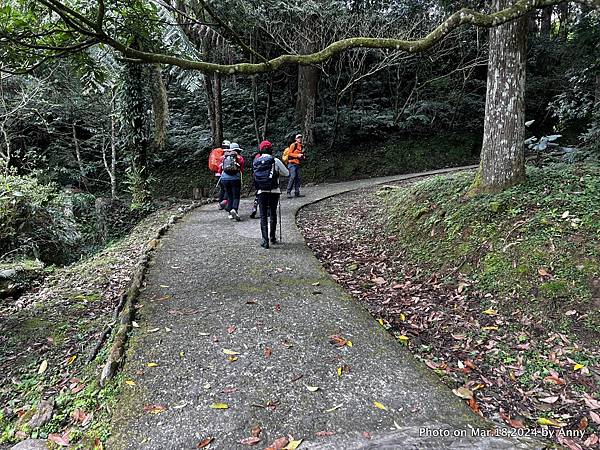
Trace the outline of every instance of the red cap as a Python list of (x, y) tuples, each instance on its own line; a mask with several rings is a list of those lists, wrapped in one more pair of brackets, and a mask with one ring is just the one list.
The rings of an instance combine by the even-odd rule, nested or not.
[(259, 144), (259, 150), (262, 151), (266, 149), (271, 149), (272, 147), (272, 143), (266, 139)]

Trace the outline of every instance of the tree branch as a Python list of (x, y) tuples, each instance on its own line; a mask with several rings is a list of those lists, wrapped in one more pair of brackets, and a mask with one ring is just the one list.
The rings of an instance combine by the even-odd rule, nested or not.
[(239, 35), (220, 18), (204, 0), (198, 0), (199, 3), (216, 22), (220, 26), (227, 31), (242, 48), (260, 60), (266, 63), (269, 61), (267, 59), (245, 43)]
[[(420, 53), (430, 48), (439, 42), (453, 30), (463, 25), (469, 24), (486, 28), (495, 27), (511, 21), (523, 16), (535, 9), (560, 3), (563, 0), (518, 0), (513, 6), (491, 14), (484, 14), (465, 7), (450, 16), (422, 39), (408, 40), (388, 38), (379, 38), (359, 37), (343, 39), (333, 43), (318, 52), (302, 55), (283, 55), (262, 63), (217, 64), (158, 53), (145, 52), (134, 49), (113, 38), (107, 34), (92, 21), (57, 0), (38, 0), (59, 15), (79, 32), (95, 38), (121, 52), (126, 58), (138, 60), (148, 63), (168, 64), (191, 70), (196, 70), (206, 73), (243, 74), (248, 75), (269, 72), (289, 64), (308, 65), (319, 64), (344, 51), (354, 48), (374, 48), (406, 51), (410, 53)], [(581, 3), (600, 10), (600, 0), (575, 0), (576, 3)]]

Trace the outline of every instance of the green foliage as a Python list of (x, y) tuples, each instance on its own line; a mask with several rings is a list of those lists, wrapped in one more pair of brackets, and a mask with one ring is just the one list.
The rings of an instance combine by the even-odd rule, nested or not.
[(0, 175), (0, 229), (0, 252), (4, 254), (9, 252), (26, 255), (32, 255), (47, 263), (64, 263), (70, 261), (79, 245), (81, 237), (75, 222), (68, 197), (59, 191), (58, 186), (50, 184), (41, 184), (32, 176)]
[(558, 127), (562, 130), (579, 130), (581, 143), (587, 148), (587, 154), (596, 158), (600, 157), (600, 112), (598, 107), (597, 74), (600, 69), (600, 49), (597, 44), (600, 39), (600, 11), (589, 11), (574, 27), (565, 48), (565, 57), (558, 68), (564, 73), (561, 91), (555, 96), (550, 104), (549, 109), (558, 120)]
[(580, 331), (600, 329), (600, 317), (593, 305), (594, 280), (600, 280), (600, 184), (597, 165), (554, 165), (542, 169), (529, 168), (527, 182), (498, 194), (489, 194), (468, 198), (467, 194), (473, 175), (468, 173), (429, 179), (407, 188), (382, 193), (388, 203), (390, 212), (389, 225), (399, 237), (401, 247), (409, 261), (432, 272), (441, 270), (443, 274), (461, 272), (482, 292), (495, 292), (505, 299), (503, 307), (509, 310), (514, 307), (529, 311), (545, 320), (560, 319), (565, 311), (572, 309), (590, 313), (593, 317)]

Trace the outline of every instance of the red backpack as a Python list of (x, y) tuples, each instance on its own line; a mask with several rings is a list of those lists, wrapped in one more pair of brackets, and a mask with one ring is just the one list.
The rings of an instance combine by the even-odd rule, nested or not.
[(208, 160), (208, 167), (211, 172), (215, 173), (219, 172), (219, 166), (221, 162), (221, 160), (224, 154), (224, 150), (221, 148), (215, 148), (210, 152)]

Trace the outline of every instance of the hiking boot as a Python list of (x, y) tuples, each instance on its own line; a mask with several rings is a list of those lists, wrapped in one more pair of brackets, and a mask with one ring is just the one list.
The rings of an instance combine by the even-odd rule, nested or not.
[(233, 220), (234, 218), (231, 212), (228, 214), (228, 219)]
[(224, 202), (219, 202), (218, 205), (218, 210), (222, 210), (225, 209), (225, 205), (226, 206)]
[(241, 219), (238, 214), (236, 210), (232, 209), (230, 212), (230, 216), (232, 216), (237, 222), (241, 221)]
[(269, 244), (268, 240), (265, 240), (263, 239), (260, 245), (262, 245), (260, 246), (266, 249), (269, 249)]
[(298, 193), (297, 194), (296, 192), (295, 197), (305, 197), (305, 195)]
[(257, 211), (255, 210), (253, 210), (250, 215), (251, 220), (252, 219), (255, 219), (256, 217)]
[(272, 237), (271, 236), (270, 241), (272, 244), (277, 244), (278, 242), (276, 237)]

